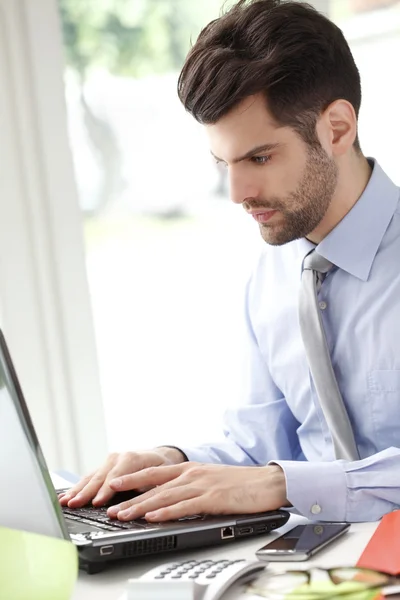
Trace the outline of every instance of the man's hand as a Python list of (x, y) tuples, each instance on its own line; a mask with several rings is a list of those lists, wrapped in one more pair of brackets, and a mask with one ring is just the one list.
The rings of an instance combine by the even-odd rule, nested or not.
[(291, 505), (287, 502), (285, 477), (281, 468), (276, 465), (261, 467), (240, 467), (186, 462), (182, 464), (147, 468), (133, 474), (120, 477), (108, 481), (112, 490), (119, 491), (152, 487), (149, 491), (133, 499), (108, 509), (108, 516), (125, 521), (143, 517), (149, 521), (158, 522), (175, 519), (196, 514), (234, 514), (253, 513), (272, 510)]
[[(121, 476), (139, 472), (150, 467), (158, 467), (162, 465), (173, 465), (185, 461), (184, 456), (178, 449), (162, 447), (149, 451), (138, 452), (116, 453), (110, 455), (104, 465), (98, 470), (85, 477), (64, 494), (60, 494), (59, 498), (61, 505), (75, 508), (83, 506), (92, 500), (95, 506), (102, 506), (112, 498), (116, 490), (111, 488), (109, 484), (111, 480)], [(143, 489), (141, 488), (128, 488), (123, 489)]]

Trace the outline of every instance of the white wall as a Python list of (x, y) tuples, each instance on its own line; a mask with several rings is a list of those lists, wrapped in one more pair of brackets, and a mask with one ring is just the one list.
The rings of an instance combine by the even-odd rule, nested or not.
[(391, 8), (361, 14), (338, 24), (348, 40), (355, 60), (360, 72), (362, 88), (362, 101), (359, 122), (359, 135), (363, 154), (377, 158), (383, 168), (396, 184), (400, 185), (398, 141), (400, 134), (400, 113), (399, 109), (400, 87), (400, 79), (398, 75), (398, 58), (400, 54), (400, 6), (396, 5)]

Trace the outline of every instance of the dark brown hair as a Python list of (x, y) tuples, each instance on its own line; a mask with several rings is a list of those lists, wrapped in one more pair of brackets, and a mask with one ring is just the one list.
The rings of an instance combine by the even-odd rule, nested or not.
[[(351, 103), (358, 118), (361, 101), (361, 87), (359, 73), (348, 45), (341, 30), (332, 22), (308, 4), (299, 2), (275, 0), (240, 0), (230, 10), (206, 26), (189, 52), (178, 80), (178, 96), (185, 107), (201, 124), (214, 124), (248, 96), (259, 93), (264, 94), (270, 112), (278, 125), (293, 127), (309, 145), (319, 144), (316, 132), (316, 123), (320, 114), (336, 99), (345, 99)], [(359, 143), (356, 137), (355, 146), (359, 151)]]

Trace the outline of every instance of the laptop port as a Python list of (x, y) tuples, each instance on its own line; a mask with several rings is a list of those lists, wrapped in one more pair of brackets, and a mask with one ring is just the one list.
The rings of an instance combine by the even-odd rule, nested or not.
[(234, 531), (232, 527), (226, 527), (221, 529), (221, 538), (224, 539), (234, 538), (235, 536)]
[(253, 527), (239, 527), (238, 530), (238, 535), (241, 536), (249, 535), (253, 533)]
[(106, 545), (108, 546), (104, 546), (100, 547), (100, 555), (103, 556), (110, 555), (114, 553), (114, 545)]

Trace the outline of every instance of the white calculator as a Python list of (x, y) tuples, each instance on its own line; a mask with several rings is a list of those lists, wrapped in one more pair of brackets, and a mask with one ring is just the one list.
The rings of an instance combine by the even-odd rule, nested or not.
[(166, 563), (150, 570), (139, 578), (128, 580), (126, 592), (119, 600), (219, 600), (230, 587), (235, 584), (244, 584), (256, 578), (265, 568), (266, 564), (259, 561), (251, 561), (242, 559), (232, 560), (190, 560)]

